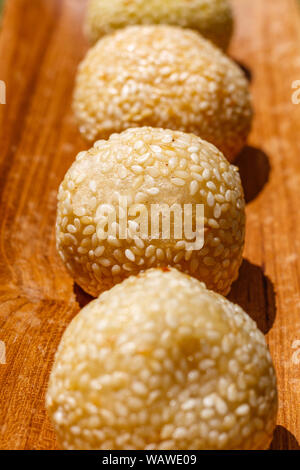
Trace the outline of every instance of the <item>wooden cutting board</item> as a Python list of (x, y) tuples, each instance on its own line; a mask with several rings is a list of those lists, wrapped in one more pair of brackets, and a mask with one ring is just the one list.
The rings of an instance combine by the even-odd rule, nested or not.
[[(54, 354), (64, 329), (88, 298), (70, 279), (56, 253), (54, 230), (57, 188), (77, 152), (88, 147), (79, 135), (70, 108), (73, 80), (77, 65), (88, 47), (81, 31), (85, 6), (85, 0), (32, 0), (8, 0), (6, 4), (0, 37), (0, 79), (5, 81), (7, 88), (6, 105), (0, 104), (0, 302), (0, 359), (7, 364), (0, 364), (0, 449), (58, 449), (54, 432), (44, 407), (45, 391)], [(300, 127), (300, 105), (292, 104), (292, 82), (300, 79), (300, 12), (295, 0), (234, 0), (236, 28), (230, 54), (244, 66), (251, 80), (256, 114), (249, 145), (238, 159), (247, 199), (247, 230), (245, 256), (238, 281), (234, 285), (229, 297), (244, 307), (267, 336), (277, 372), (279, 392), (278, 424), (272, 445), (272, 449), (299, 449), (300, 437)]]

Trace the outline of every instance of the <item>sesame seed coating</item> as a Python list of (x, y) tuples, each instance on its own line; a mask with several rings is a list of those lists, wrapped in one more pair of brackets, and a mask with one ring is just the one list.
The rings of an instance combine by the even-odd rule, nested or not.
[(168, 24), (197, 30), (198, 32), (224, 50), (227, 48), (232, 34), (233, 26), (232, 10), (227, 0), (178, 0), (90, 0), (88, 4), (88, 9), (85, 29), (90, 41), (94, 43), (101, 37), (106, 34), (110, 33), (117, 29), (136, 24)]
[(245, 144), (251, 126), (252, 114), (248, 82), (242, 70), (229, 58), (210, 42), (193, 31), (172, 26), (160, 25), (127, 27), (101, 39), (88, 52), (78, 69), (74, 94), (73, 105), (81, 133), (89, 140), (94, 141), (98, 138), (107, 138), (111, 133), (120, 132), (130, 127), (147, 126), (166, 128), (193, 133), (214, 144), (231, 162)]
[(239, 307), (220, 295), (206, 289), (204, 284), (174, 269), (151, 269), (137, 276), (132, 276), (87, 305), (73, 320), (65, 332), (55, 358), (46, 399), (46, 405), (63, 449), (265, 449), (270, 442), (275, 424), (277, 408), (276, 378), (270, 355), (263, 336), (252, 319)]
[[(108, 141), (99, 141), (87, 152), (81, 152), (67, 173), (59, 189), (56, 231), (58, 252), (75, 281), (87, 292), (95, 297), (130, 275), (152, 267), (173, 266), (205, 282), (207, 287), (226, 295), (230, 289), (231, 284), (237, 277), (241, 261), (244, 242), (245, 221), (244, 198), (238, 169), (229, 163), (217, 148), (192, 134), (155, 128), (138, 128), (127, 130), (120, 134), (112, 134)], [(182, 231), (182, 238), (176, 238), (174, 230), (170, 230), (168, 238), (162, 238), (162, 223), (158, 228), (158, 237), (151, 236), (150, 225), (145, 237), (136, 230), (136, 218), (128, 217), (128, 233), (126, 238), (122, 238), (120, 230), (123, 213), (118, 211), (120, 198), (126, 198), (127, 214), (132, 214), (138, 206), (146, 209), (150, 215), (154, 204), (181, 205), (188, 204), (204, 206), (204, 246), (200, 249), (188, 250), (186, 232)], [(103, 237), (101, 230), (108, 221), (114, 226), (116, 236)], [(103, 204), (107, 214), (115, 210), (117, 220), (113, 221), (103, 214)], [(195, 227), (195, 212), (191, 218)]]

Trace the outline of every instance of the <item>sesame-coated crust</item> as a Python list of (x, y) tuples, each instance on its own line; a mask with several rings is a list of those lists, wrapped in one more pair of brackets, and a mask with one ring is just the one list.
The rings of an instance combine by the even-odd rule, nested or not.
[(85, 29), (88, 37), (92, 43), (96, 42), (101, 37), (116, 30), (130, 25), (141, 24), (168, 24), (197, 30), (198, 32), (221, 48), (225, 50), (228, 46), (232, 34), (233, 26), (233, 21), (232, 12), (228, 0), (127, 0), (90, 0), (88, 4), (88, 9)]
[[(142, 270), (159, 266), (173, 266), (205, 282), (207, 287), (226, 295), (232, 283), (237, 277), (242, 258), (245, 224), (244, 198), (238, 169), (229, 163), (217, 148), (194, 135), (175, 131), (153, 128), (136, 128), (112, 135), (108, 141), (99, 141), (87, 152), (81, 152), (67, 173), (59, 189), (57, 219), (57, 247), (60, 255), (73, 278), (84, 290), (95, 296), (132, 274), (137, 274)], [(126, 197), (128, 212), (140, 203), (150, 212), (152, 204), (166, 204), (170, 207), (174, 204), (204, 204), (204, 245), (202, 249), (186, 250), (184, 233), (181, 239), (175, 238), (171, 230), (169, 239), (154, 239), (149, 231), (149, 237), (143, 239), (135, 235), (133, 224), (129, 225), (129, 233), (127, 239), (113, 238), (99, 239), (99, 228), (103, 223), (98, 211), (105, 203), (108, 209), (118, 207), (120, 197)]]
[(112, 132), (119, 132), (130, 127), (147, 126), (167, 128), (193, 133), (212, 143), (220, 149), (231, 162), (245, 144), (251, 126), (252, 114), (248, 82), (239, 66), (212, 44), (193, 31), (176, 27), (152, 25), (153, 26), (133, 26), (104, 37), (89, 51), (79, 67), (74, 94), (73, 106), (82, 134), (89, 140), (94, 141), (98, 138), (107, 138)]
[(270, 442), (275, 424), (277, 405), (276, 378), (270, 355), (263, 336), (252, 319), (240, 308), (218, 294), (207, 290), (202, 283), (173, 269), (151, 269), (138, 276), (133, 276), (103, 294), (83, 309), (67, 328), (57, 352), (46, 400), (46, 404), (62, 447), (68, 449), (266, 449)]

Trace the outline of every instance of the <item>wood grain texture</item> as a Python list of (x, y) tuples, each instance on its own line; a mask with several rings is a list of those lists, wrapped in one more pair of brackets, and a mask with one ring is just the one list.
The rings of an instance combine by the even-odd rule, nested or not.
[[(0, 37), (0, 78), (7, 84), (7, 105), (0, 105), (0, 259), (0, 340), (6, 345), (6, 364), (0, 364), (0, 449), (58, 449), (54, 433), (44, 407), (44, 397), (53, 356), (66, 325), (88, 299), (79, 288), (75, 288), (56, 254), (54, 230), (57, 188), (77, 152), (88, 146), (79, 136), (70, 108), (73, 80), (77, 65), (87, 48), (82, 32), (85, 0), (32, 0), (9, 0), (6, 4)], [(300, 16), (295, 0), (234, 0), (236, 30), (230, 53), (238, 61), (242, 63), (250, 76), (256, 114), (249, 145), (237, 160), (244, 184), (247, 201), (247, 230), (245, 256), (238, 281), (234, 284), (229, 297), (243, 306), (267, 336), (277, 372), (279, 392), (279, 414), (272, 449), (300, 449), (300, 366), (296, 340), (300, 340), (300, 221), (299, 214), (300, 192), (300, 141), (298, 135), (300, 119), (300, 105), (292, 105), (292, 82), (300, 78)]]

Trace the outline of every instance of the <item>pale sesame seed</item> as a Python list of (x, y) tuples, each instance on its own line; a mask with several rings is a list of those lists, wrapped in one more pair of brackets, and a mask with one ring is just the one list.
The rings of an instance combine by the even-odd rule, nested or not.
[(151, 195), (155, 195), (159, 194), (159, 188), (155, 187), (151, 187), (153, 188), (146, 189), (146, 192)]
[(109, 259), (105, 258), (99, 258), (98, 262), (102, 265), (102, 266), (107, 267), (111, 265), (111, 261)]
[(148, 158), (149, 160), (150, 154), (149, 152), (146, 153), (137, 158), (137, 162), (141, 164), (147, 162)]
[(160, 175), (160, 172), (158, 168), (153, 167), (149, 167), (148, 169), (147, 167), (148, 174), (153, 177), (155, 178), (156, 177)]
[(171, 178), (171, 182), (176, 186), (183, 186), (185, 185), (185, 181), (183, 179), (177, 178)]
[(214, 208), (214, 218), (216, 218), (216, 219), (220, 217), (221, 215), (221, 206), (218, 204), (216, 204)]
[(94, 253), (96, 257), (100, 257), (104, 252), (105, 251), (105, 247), (103, 246), (98, 246), (94, 251)]
[(147, 196), (146, 194), (142, 192), (138, 192), (135, 197), (135, 201), (138, 203), (142, 203), (146, 201), (147, 200)]
[(67, 226), (67, 228), (68, 232), (72, 233), (76, 233), (77, 231), (76, 227), (74, 225), (70, 224)]
[(97, 184), (96, 183), (94, 180), (91, 180), (89, 183), (89, 185), (90, 189), (94, 192), (96, 192), (97, 188)]
[(194, 163), (197, 164), (199, 163), (199, 157), (196, 153), (192, 153), (191, 158)]
[(100, 269), (97, 263), (93, 263), (92, 266), (93, 271), (98, 272), (100, 271)]
[(217, 191), (216, 185), (212, 182), (210, 181), (206, 183), (206, 186), (211, 190), (215, 192)]
[(192, 153), (192, 154), (199, 151), (200, 149), (201, 148), (197, 145), (193, 145), (188, 148), (188, 152)]
[(144, 249), (145, 245), (145, 244), (142, 239), (141, 239), (137, 237), (135, 237), (134, 240), (135, 243), (138, 248), (143, 249)]
[(206, 168), (205, 168), (202, 174), (203, 178), (207, 180), (210, 178), (210, 170)]
[(217, 229), (220, 227), (219, 223), (214, 219), (209, 219), (208, 222), (209, 227)]
[(197, 181), (193, 180), (190, 184), (190, 193), (192, 196), (196, 194), (199, 188), (199, 183)]
[(130, 261), (134, 262), (135, 260), (135, 256), (133, 252), (129, 249), (126, 249), (125, 251), (125, 255)]
[(125, 167), (124, 166), (120, 166), (117, 171), (118, 171), (119, 177), (122, 179), (126, 178), (127, 175), (127, 171)]
[(169, 159), (169, 167), (173, 169), (176, 168), (176, 167), (178, 163), (178, 159), (175, 157), (173, 157)]
[(139, 149), (144, 148), (144, 144), (145, 145), (143, 140), (137, 140), (134, 144), (134, 146), (133, 146), (135, 150), (141, 150)]
[(158, 154), (162, 153), (162, 148), (160, 146), (156, 145), (151, 145), (150, 147), (153, 152)]
[(152, 256), (155, 252), (155, 246), (151, 245), (150, 245), (146, 248), (145, 253), (145, 255), (147, 258)]
[(214, 206), (215, 202), (215, 200), (213, 195), (210, 191), (207, 195), (207, 203), (209, 207), (210, 205), (210, 207)]
[(132, 265), (129, 263), (124, 263), (122, 266), (122, 267), (125, 271), (129, 271), (129, 272), (133, 271), (134, 268), (133, 265)]
[(137, 174), (141, 174), (143, 171), (143, 167), (139, 165), (132, 165), (131, 168), (132, 171)]
[(243, 416), (247, 415), (250, 411), (250, 408), (248, 404), (242, 404), (244, 405), (240, 405), (236, 410), (235, 413), (239, 416)]
[(191, 174), (194, 179), (200, 182), (204, 181), (203, 180), (203, 178), (201, 174), (197, 173), (194, 171), (193, 170)]
[(93, 225), (89, 225), (85, 227), (82, 233), (84, 234), (82, 235), (90, 235), (94, 233), (95, 231), (95, 227)]
[(172, 135), (167, 135), (169, 134), (165, 135), (162, 139), (162, 143), (168, 143), (172, 142)]
[(121, 269), (119, 265), (114, 265), (113, 267), (112, 265), (111, 271), (113, 276), (114, 276), (120, 273)]
[(179, 178), (185, 179), (189, 177), (189, 173), (185, 171), (181, 170), (178, 170), (174, 172), (174, 176), (178, 177)]
[(175, 255), (173, 259), (174, 263), (178, 263), (184, 256), (184, 252), (182, 251), (181, 251)]

